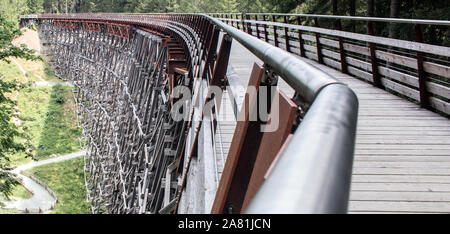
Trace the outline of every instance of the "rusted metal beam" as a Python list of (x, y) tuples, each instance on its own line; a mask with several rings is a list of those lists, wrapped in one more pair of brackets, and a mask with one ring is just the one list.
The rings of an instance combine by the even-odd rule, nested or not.
[(232, 38), (228, 34), (224, 34), (222, 39), (221, 46), (219, 51), (218, 58), (215, 64), (210, 83), (211, 86), (215, 86), (225, 88), (225, 83), (227, 70), (231, 51), (232, 42)]
[(271, 111), (269, 119), (268, 125), (275, 121), (279, 126), (276, 131), (270, 132), (265, 132), (261, 141), (261, 145), (258, 152), (253, 169), (252, 173), (245, 196), (241, 211), (245, 211), (251, 201), (264, 181), (264, 177), (267, 171), (282, 147), (287, 137), (292, 131), (295, 119), (298, 111), (298, 106), (281, 90), (274, 95), (278, 95), (278, 98), (274, 98), (272, 106), (278, 105), (277, 111)]
[[(381, 78), (378, 71), (378, 62), (376, 56), (376, 44), (372, 42), (369, 43), (370, 56), (372, 71), (372, 79), (373, 85), (382, 89)], [(374, 31), (373, 22), (369, 21), (367, 24), (368, 30), (369, 35), (374, 35), (375, 33)]]
[[(323, 64), (323, 60), (322, 47), (320, 41), (320, 35), (319, 33), (315, 33), (316, 43), (316, 52), (319, 64)], [(315, 27), (319, 27), (319, 22), (318, 18), (314, 18), (314, 21)]]
[[(261, 140), (263, 135), (260, 130), (261, 121), (251, 121), (251, 117), (257, 113), (258, 95), (252, 95), (246, 94), (238, 119), (242, 121), (237, 122), (236, 128), (229, 151), (217, 192), (215, 198), (211, 213), (215, 214), (228, 213), (240, 213), (246, 191)], [(258, 92), (261, 84), (265, 69), (261, 66), (254, 64), (248, 86)]]
[[(344, 46), (344, 39), (341, 37), (339, 37), (339, 49), (340, 55), (341, 71), (344, 73), (348, 73), (347, 68), (346, 56)], [(342, 27), (341, 20), (338, 20), (336, 23), (337, 30), (342, 30)]]
[[(286, 51), (291, 52), (291, 47), (289, 43), (289, 29), (288, 27), (284, 27), (285, 39)], [(284, 23), (288, 24), (287, 16), (285, 16), (283, 17)]]
[[(278, 35), (277, 30), (277, 26), (273, 25), (274, 39), (274, 43), (275, 47), (279, 47)], [(272, 21), (275, 22), (277, 21), (276, 18), (277, 17), (273, 15), (272, 17)]]
[[(264, 31), (264, 38), (266, 42), (270, 42), (269, 41), (268, 35), (267, 24), (265, 24), (263, 25)], [(263, 15), (263, 21), (266, 21), (266, 17), (267, 16)]]
[[(429, 101), (429, 94), (427, 90), (426, 80), (427, 78), (423, 65), (425, 58), (424, 53), (419, 51), (417, 53), (416, 51), (417, 66), (417, 70), (419, 82), (419, 84), (420, 104), (422, 108), (430, 108)], [(417, 24), (416, 26), (415, 24), (415, 31), (416, 41), (422, 43), (423, 41), (423, 34), (422, 25)]]
[[(304, 41), (302, 37), (303, 32), (299, 28), (298, 32), (298, 36), (299, 44), (300, 55), (301, 57), (305, 57)], [(302, 25), (302, 22), (300, 17), (297, 17), (297, 23), (298, 25)]]

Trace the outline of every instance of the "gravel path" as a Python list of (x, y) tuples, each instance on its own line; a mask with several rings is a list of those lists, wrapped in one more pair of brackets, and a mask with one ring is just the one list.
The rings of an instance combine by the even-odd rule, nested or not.
[(12, 202), (6, 204), (5, 209), (15, 209), (23, 212), (36, 213), (48, 212), (53, 206), (56, 202), (56, 200), (44, 187), (28, 177), (22, 174), (22, 172), (31, 168), (43, 165), (59, 162), (86, 155), (84, 151), (80, 151), (82, 152), (78, 152), (62, 156), (39, 161), (34, 161), (30, 163), (19, 166), (12, 171), (11, 172), (19, 178), (22, 179), (22, 185), (34, 195), (28, 199), (24, 199)]

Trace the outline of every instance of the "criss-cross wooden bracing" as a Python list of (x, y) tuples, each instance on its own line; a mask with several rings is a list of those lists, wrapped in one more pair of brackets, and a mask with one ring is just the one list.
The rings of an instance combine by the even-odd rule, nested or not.
[[(319, 19), (335, 16), (251, 14), (70, 14), (22, 16), (22, 26), (37, 21), (47, 56), (57, 74), (74, 83), (80, 123), (84, 130), (84, 141), (88, 154), (85, 158), (86, 184), (88, 196), (94, 213), (326, 213), (361, 212), (444, 212), (448, 209), (449, 169), (449, 84), (449, 48), (420, 42), (411, 42), (341, 31), (339, 21), (349, 17), (335, 17), (337, 30), (320, 28)], [(315, 19), (315, 27), (302, 25), (304, 18)], [(409, 101), (415, 102), (444, 116), (422, 110)], [(420, 25), (428, 23), (448, 25), (446, 21), (417, 21)], [(437, 195), (420, 192), (428, 187), (438, 191)], [(394, 196), (379, 189), (386, 189), (402, 196), (394, 201)], [(370, 24), (379, 18), (356, 18)], [(262, 131), (276, 122), (280, 124), (272, 131)], [(185, 118), (174, 118), (172, 114), (182, 112)], [(379, 201), (400, 209), (387, 209)], [(400, 96), (396, 97), (378, 88), (385, 89)], [(425, 131), (436, 122), (431, 133)], [(414, 134), (421, 132), (427, 136), (423, 138)], [(404, 119), (409, 122), (395, 126)], [(353, 170), (352, 192), (349, 196)], [(356, 139), (356, 159), (353, 163)], [(263, 96), (269, 89), (271, 96)], [(269, 116), (259, 116), (265, 111)]]

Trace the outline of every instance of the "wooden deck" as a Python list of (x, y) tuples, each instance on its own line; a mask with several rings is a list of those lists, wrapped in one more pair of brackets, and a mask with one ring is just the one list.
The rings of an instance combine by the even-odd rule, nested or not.
[[(299, 58), (326, 72), (338, 80), (348, 85), (357, 95), (360, 103), (355, 155), (349, 213), (450, 213), (450, 121), (446, 118), (432, 112), (422, 109), (417, 105), (336, 70), (307, 59)], [(236, 41), (233, 41), (231, 57), (231, 73), (235, 73), (241, 78), (240, 82), (233, 81), (232, 92), (242, 93), (242, 89), (247, 85), (253, 62), (262, 62)], [(228, 152), (228, 148), (233, 134), (234, 124), (228, 121), (220, 125), (221, 137), (216, 137), (216, 149), (219, 144), (218, 139), (221, 139), (224, 152)], [(294, 91), (281, 80), (278, 87), (292, 97)], [(226, 103), (231, 99), (226, 99), (223, 106), (232, 106)]]

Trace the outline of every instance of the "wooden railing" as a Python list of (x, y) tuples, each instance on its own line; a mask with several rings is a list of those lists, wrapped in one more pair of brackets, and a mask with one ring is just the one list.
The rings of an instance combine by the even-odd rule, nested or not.
[[(423, 107), (435, 111), (448, 117), (450, 113), (450, 47), (432, 45), (424, 42), (422, 27), (426, 25), (437, 25), (449, 29), (450, 21), (405, 19), (397, 19), (358, 17), (338, 16), (279, 14), (250, 14), (232, 13), (230, 14), (209, 14), (228, 24), (244, 31), (275, 46), (302, 57), (308, 58), (337, 69), (345, 73), (366, 81), (419, 104)], [(374, 31), (375, 23), (394, 24), (413, 24), (415, 31), (415, 41), (402, 40), (376, 36)], [(362, 22), (367, 25), (367, 34), (356, 33), (342, 30), (342, 21)], [(333, 24), (334, 29), (322, 28), (321, 21), (328, 27)], [(314, 26), (305, 26), (309, 23)]]

